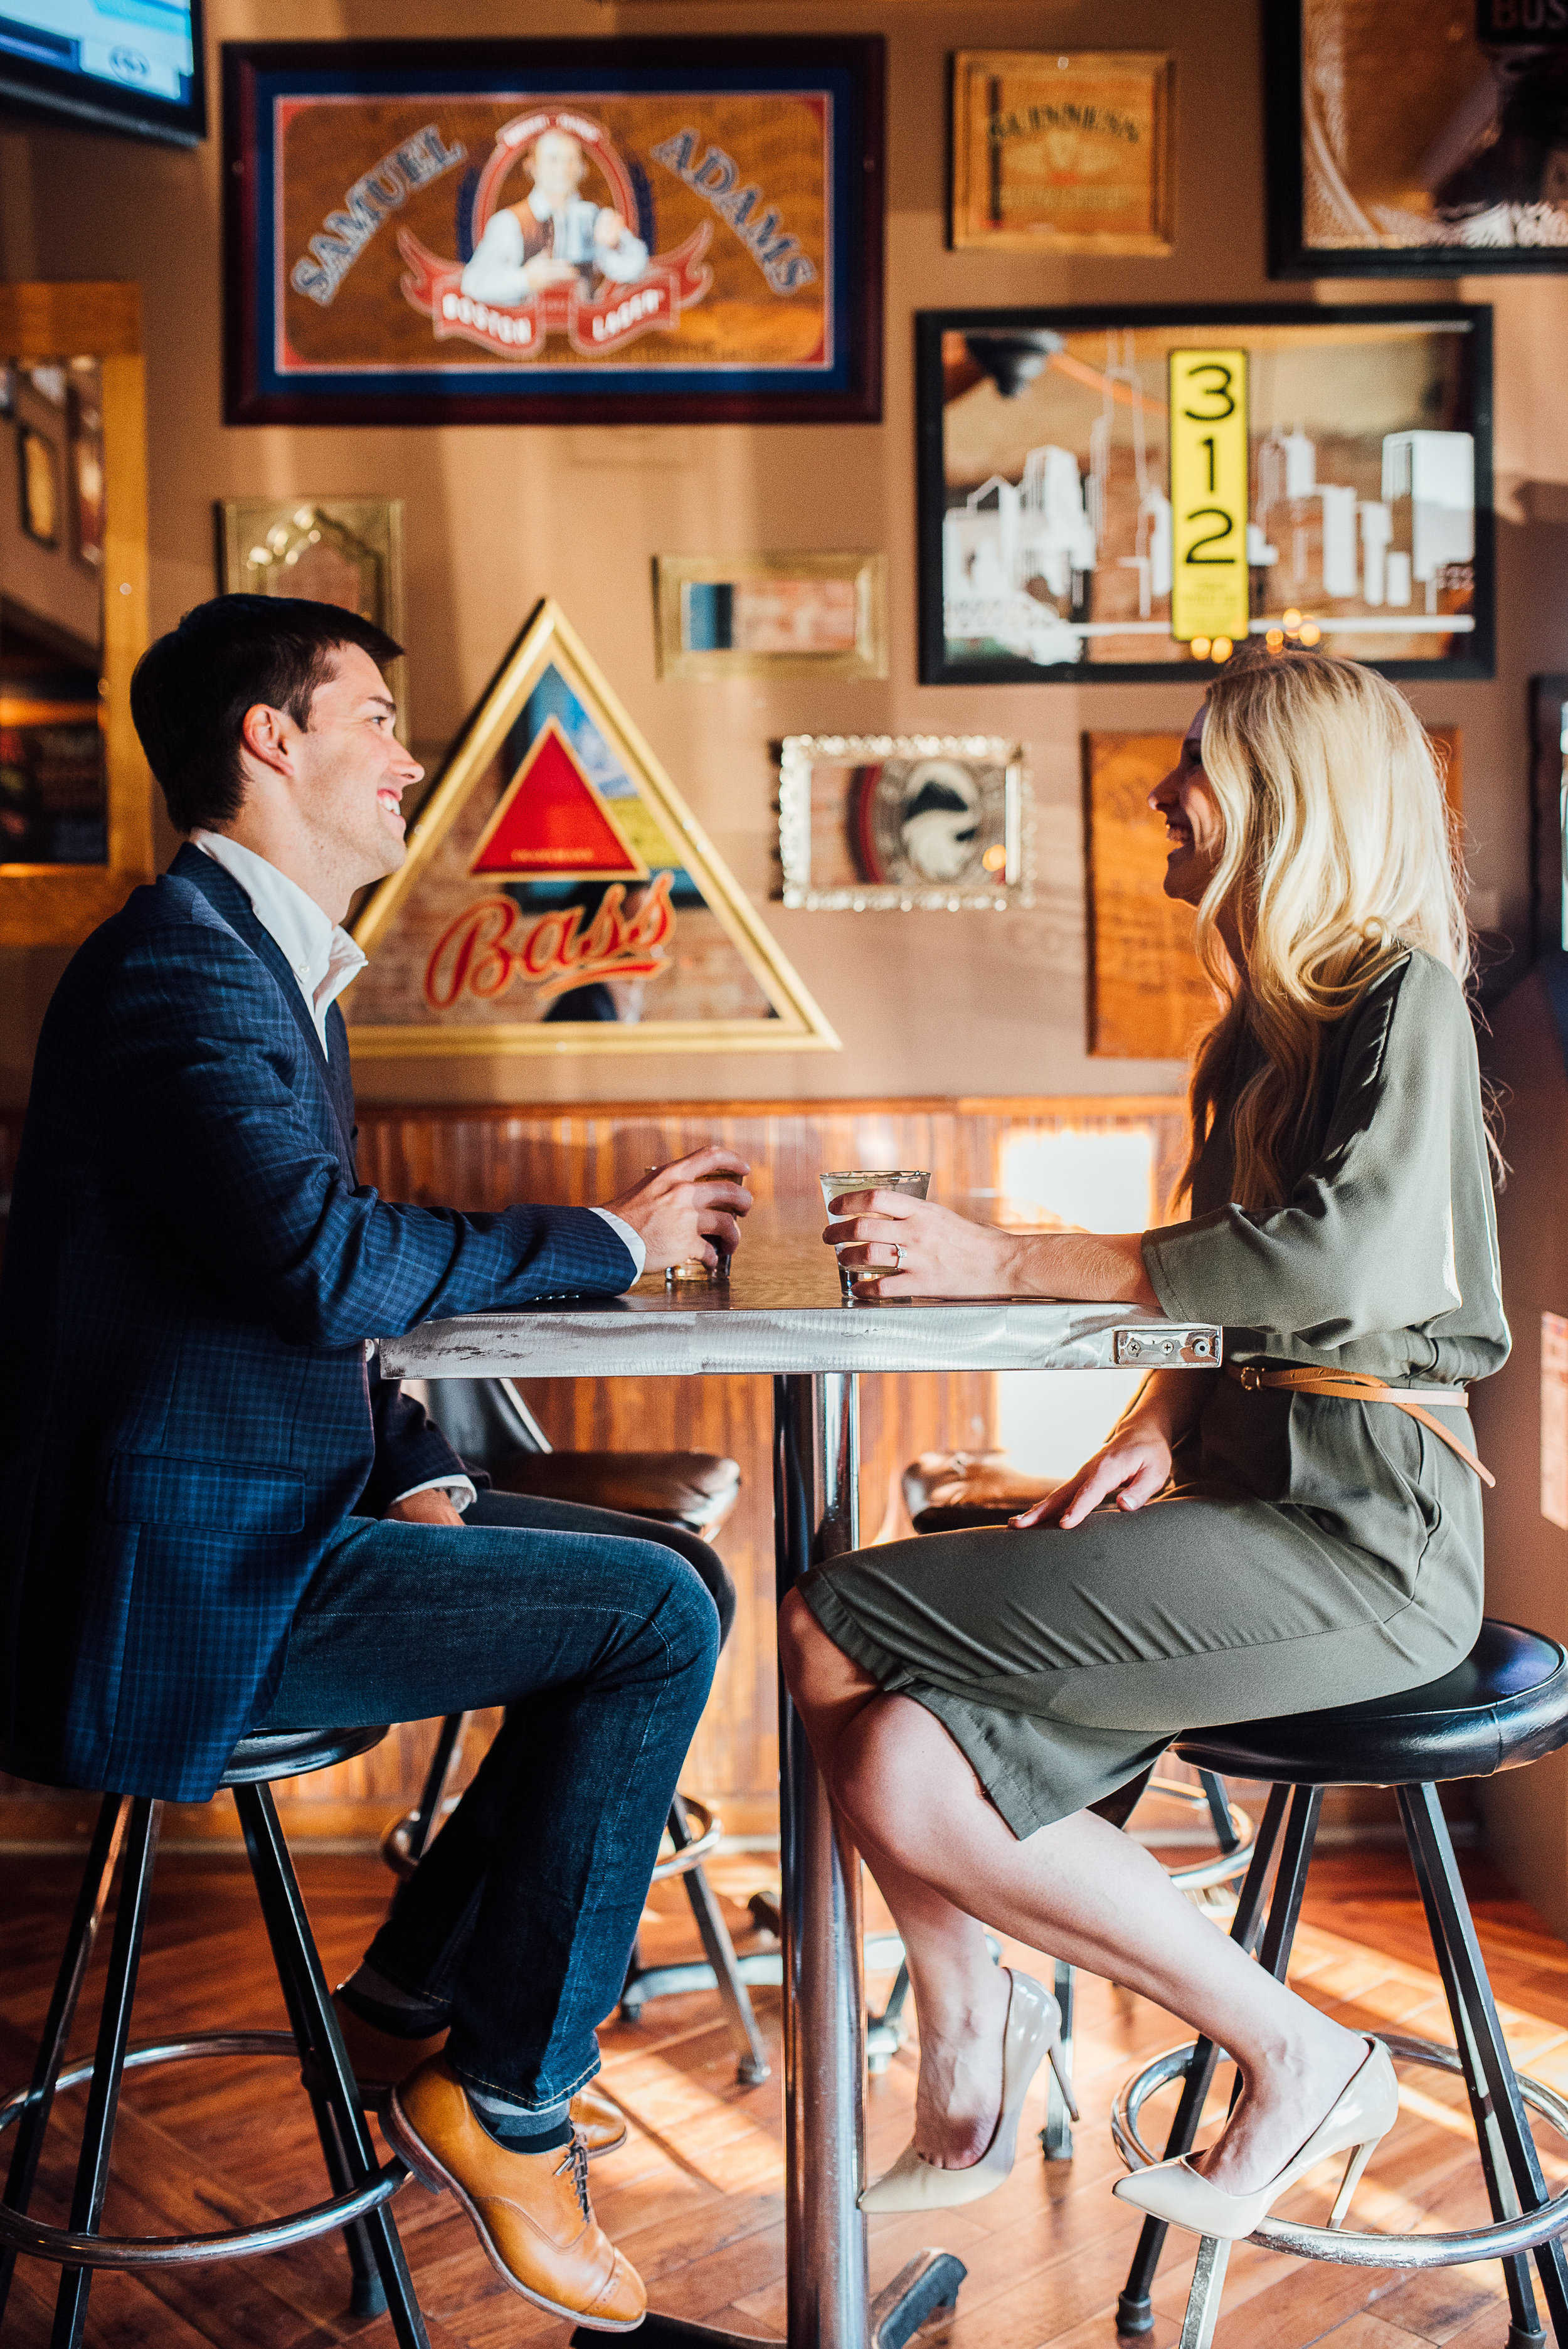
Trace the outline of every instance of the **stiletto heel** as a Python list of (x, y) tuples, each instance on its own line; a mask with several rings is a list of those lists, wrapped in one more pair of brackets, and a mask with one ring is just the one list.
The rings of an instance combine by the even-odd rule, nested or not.
[(1068, 2113), (1074, 2123), (1078, 2123), (1081, 2117), (1073, 2096), (1070, 2075), (1068, 2070), (1058, 2027), (1047, 2044), (1047, 2053)]
[(963, 2168), (942, 2168), (925, 2161), (911, 2143), (886, 2174), (861, 2192), (858, 2206), (865, 2211), (903, 2211), (957, 2206), (983, 2198), (1005, 2183), (1014, 2166), (1019, 2122), (1025, 2097), (1040, 2063), (1048, 2054), (1074, 2119), (1079, 2117), (1071, 2098), (1060, 2036), (1060, 2010), (1053, 1995), (1030, 1976), (1011, 1971), (1009, 2000), (1003, 2044), (1002, 2103), (992, 2141), (978, 2162)]
[(1351, 2200), (1377, 2140), (1369, 2138), (1353, 2149), (1329, 2217), (1328, 2223), (1329, 2230), (1337, 2230), (1342, 2226), (1347, 2214)]
[(1234, 2195), (1218, 2187), (1192, 2167), (1187, 2157), (1173, 2158), (1118, 2180), (1113, 2189), (1117, 2197), (1160, 2220), (1202, 2236), (1231, 2241), (1251, 2234), (1287, 2190), (1317, 2164), (1348, 2148), (1351, 2155), (1331, 2214), (1330, 2227), (1338, 2228), (1372, 2151), (1398, 2117), (1398, 2085), (1387, 2048), (1379, 2041), (1368, 2041), (1368, 2054), (1325, 2119), (1272, 2181), (1248, 2194)]

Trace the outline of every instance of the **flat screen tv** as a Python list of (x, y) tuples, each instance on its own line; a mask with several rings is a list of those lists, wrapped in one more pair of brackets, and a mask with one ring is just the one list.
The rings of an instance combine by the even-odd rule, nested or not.
[(57, 112), (106, 128), (181, 145), (195, 145), (206, 135), (206, 118), (201, 0), (0, 0), (0, 107)]

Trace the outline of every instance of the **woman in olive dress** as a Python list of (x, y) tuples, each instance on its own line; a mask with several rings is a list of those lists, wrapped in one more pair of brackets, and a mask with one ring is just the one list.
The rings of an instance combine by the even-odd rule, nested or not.
[(882, 1296), (1040, 1295), (1127, 1302), (1224, 1329), (1225, 1371), (1152, 1374), (1097, 1454), (1014, 1525), (882, 1547), (823, 1565), (788, 1600), (779, 1627), (786, 1673), (832, 1795), (898, 1922), (920, 2011), (921, 2065), (913, 2144), (863, 2202), (892, 2209), (975, 2199), (1008, 2174), (1024, 2087), (1056, 2035), (1055, 2002), (1026, 1977), (990, 1966), (981, 1922), (1140, 1991), (1235, 2055), (1244, 2087), (1210, 2153), (1122, 2179), (1123, 2198), (1207, 2235), (1246, 2234), (1293, 2178), (1332, 2152), (1369, 2147), (1394, 2116), (1387, 2055), (1281, 1986), (1177, 1892), (1155, 1859), (1090, 1808), (1142, 1772), (1180, 1731), (1371, 1699), (1439, 1678), (1469, 1652), (1482, 1612), (1480, 1479), (1462, 1390), (1506, 1359), (1487, 1133), (1467, 998), (1468, 941), (1440, 773), (1427, 736), (1392, 686), (1352, 662), (1294, 653), (1222, 672), (1151, 803), (1168, 827), (1167, 895), (1196, 905), (1196, 944), (1222, 1005), (1195, 1060), (1184, 1218), (1140, 1235), (1016, 1237), (971, 1224), (938, 1205), (879, 1192), (836, 1202), (831, 1237)]

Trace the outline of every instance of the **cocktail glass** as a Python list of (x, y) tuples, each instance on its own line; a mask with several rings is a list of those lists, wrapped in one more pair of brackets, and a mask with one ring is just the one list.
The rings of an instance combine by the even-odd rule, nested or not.
[[(825, 1207), (832, 1223), (851, 1220), (832, 1216), (832, 1201), (842, 1195), (874, 1190), (894, 1191), (923, 1199), (926, 1198), (931, 1177), (929, 1170), (854, 1168), (825, 1172), (820, 1176)], [(892, 1272), (891, 1268), (876, 1268), (850, 1273), (840, 1258), (839, 1267), (841, 1294), (844, 1302), (854, 1302), (856, 1279), (875, 1279)]]

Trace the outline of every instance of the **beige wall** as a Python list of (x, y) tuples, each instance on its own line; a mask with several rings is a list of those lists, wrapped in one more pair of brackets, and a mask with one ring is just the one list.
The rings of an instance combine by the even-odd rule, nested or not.
[[(558, 596), (845, 1040), (841, 1055), (610, 1058), (555, 1063), (415, 1061), (366, 1067), (361, 1090), (382, 1098), (514, 1100), (1175, 1090), (1176, 1063), (1093, 1061), (1085, 1054), (1078, 737), (1086, 726), (1183, 727), (1195, 700), (1189, 685), (922, 688), (916, 684), (912, 312), (934, 304), (1313, 299), (1264, 278), (1256, 0), (1121, 0), (1109, 38), (1180, 53), (1178, 250), (1171, 260), (1041, 261), (944, 250), (944, 57), (954, 46), (1103, 43), (1108, 18), (1088, 1), (778, 0), (767, 30), (884, 30), (891, 39), (886, 416), (882, 427), (225, 430), (221, 422), (219, 142), (191, 156), (50, 127), (0, 128), (0, 274), (132, 277), (143, 285), (150, 360), (152, 605), (155, 628), (212, 590), (212, 500), (249, 492), (395, 493), (407, 500), (413, 725), (419, 745), (438, 755), (540, 594)], [(1041, 905), (1032, 915), (804, 915), (771, 906), (773, 778), (766, 745), (787, 730), (845, 728), (1015, 731), (1028, 743), (1040, 815)], [(1543, 276), (1423, 288), (1408, 282), (1315, 289), (1324, 301), (1454, 293), (1497, 302), (1501, 558), (1501, 674), (1497, 685), (1416, 688), (1423, 717), (1462, 726), (1475, 872), (1487, 916), (1521, 932), (1525, 902), (1526, 676), (1568, 664), (1568, 415), (1560, 387), (1568, 279)], [(815, 546), (885, 547), (892, 567), (892, 675), (886, 684), (662, 685), (654, 677), (648, 559), (656, 552)], [(492, 33), (521, 20), (487, 0), (211, 0), (213, 38)], [(540, 0), (526, 20), (532, 33), (697, 32), (756, 26), (756, 11), (714, 0)], [(33, 1034), (61, 957), (38, 955), (0, 966), (0, 1095), (23, 1095)]]

